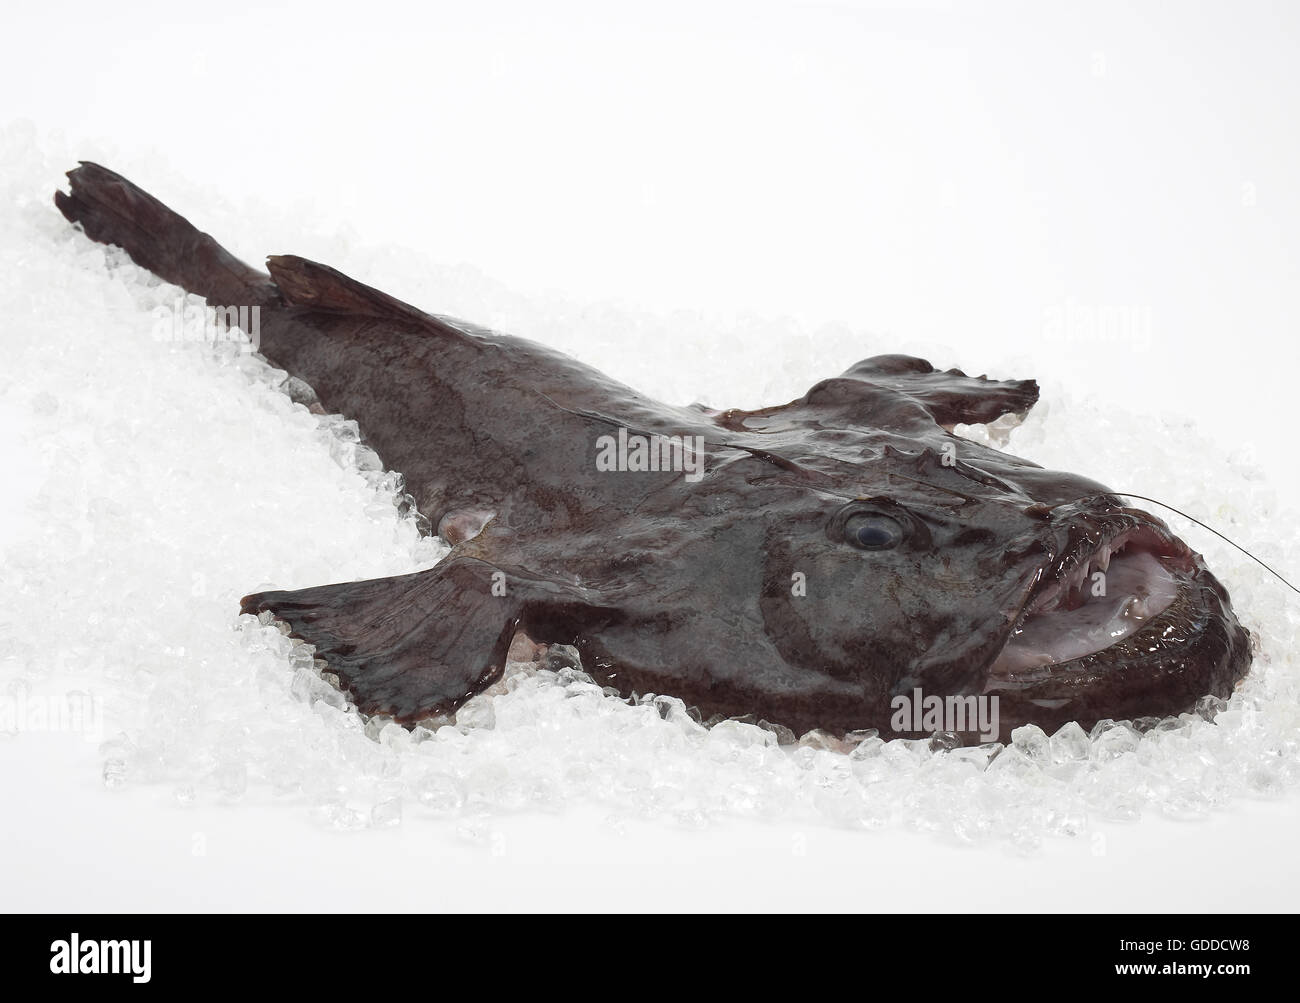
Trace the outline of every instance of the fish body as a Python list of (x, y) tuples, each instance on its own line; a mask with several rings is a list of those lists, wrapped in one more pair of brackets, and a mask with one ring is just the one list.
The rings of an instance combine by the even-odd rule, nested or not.
[[(419, 310), (319, 263), (293, 256), (271, 256), (264, 271), (247, 266), (135, 185), (95, 164), (81, 165), (55, 203), (92, 238), (121, 246), (141, 265), (220, 306), (260, 307), (260, 351), (312, 390), (321, 407), (352, 417), (388, 468), (400, 471), (420, 511), (452, 546), (437, 567), (409, 575), (249, 595), (242, 610), (272, 614), (314, 647), (362, 712), (410, 724), (449, 713), (499, 678), (516, 637), (577, 648), (585, 672), (624, 694), (677, 696), (706, 717), (734, 717), (842, 735), (874, 728), (888, 738), (951, 730), (960, 741), (1007, 739), (1015, 727), (1177, 714), (1207, 694), (1226, 696), (1250, 665), (1250, 639), (1204, 561), (1157, 519), (1084, 476), (1048, 469), (953, 434), (954, 426), (1025, 414), (1039, 397), (1033, 380), (990, 380), (900, 354), (870, 357), (786, 404), (752, 411), (663, 405), (546, 346)], [(945, 709), (937, 718), (918, 713), (926, 699)]]

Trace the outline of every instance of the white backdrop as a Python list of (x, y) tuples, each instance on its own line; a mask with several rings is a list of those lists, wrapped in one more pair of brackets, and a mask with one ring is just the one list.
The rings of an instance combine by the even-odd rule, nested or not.
[[(769, 404), (807, 388), (802, 362), (819, 330), (861, 332), (862, 352), (923, 350), (936, 364), (1018, 378), (1141, 413), (1184, 419), (1260, 469), (1288, 505), (1297, 485), (1289, 410), (1295, 381), (1300, 225), (1300, 7), (1249, 3), (687, 4), (364, 4), (201, 5), (69, 3), (6, 13), (7, 57), (0, 65), (0, 120), (26, 118), (75, 152), (84, 147), (209, 228), (194, 204), (171, 196), (167, 171), (222, 202), (299, 206), (317, 225), (305, 233), (267, 233), (253, 217), (214, 233), (250, 261), (272, 251), (324, 256), (338, 241), (417, 248), (446, 263), (464, 262), (520, 294), (670, 314), (713, 317), (734, 371), (718, 373), (718, 349), (646, 365), (647, 344), (591, 357), (618, 378), (647, 387), (675, 365), (674, 390), (721, 405)], [(1105, 844), (1054, 844), (1029, 863), (989, 849), (961, 851), (903, 831), (861, 835), (735, 824), (698, 834), (633, 823), (618, 837), (585, 812), (505, 822), (507, 854), (451, 844), (432, 852), (418, 833), (327, 835), (272, 807), (202, 807), (183, 817), (145, 791), (105, 795), (94, 748), (42, 735), (0, 744), (0, 794), (12, 808), (0, 839), (7, 860), (31, 862), (0, 895), (5, 908), (652, 907), (932, 908), (959, 887), (974, 908), (1290, 908), (1300, 884), (1291, 861), (1298, 802), (1244, 803), (1195, 826), (1154, 819), (1103, 828)], [(364, 854), (374, 882), (329, 883), (322, 862)], [(1294, 533), (1271, 512), (1239, 532), (1247, 545)], [(429, 291), (395, 288), (379, 273), (358, 277), (438, 311)], [(1197, 483), (1175, 501), (1197, 512)]]

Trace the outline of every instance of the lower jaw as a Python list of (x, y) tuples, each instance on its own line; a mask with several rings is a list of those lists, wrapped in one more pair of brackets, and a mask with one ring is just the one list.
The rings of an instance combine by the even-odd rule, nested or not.
[(1012, 729), (1032, 723), (1049, 732), (1072, 720), (1089, 730), (1100, 719), (1129, 720), (1146, 717), (1165, 718), (1192, 710), (1203, 695), (1226, 697), (1251, 666), (1250, 637), (1234, 615), (1225, 589), (1197, 560), (1191, 573), (1181, 578), (1175, 599), (1140, 630), (1101, 651), (1065, 662), (1023, 668), (1014, 672), (989, 673), (983, 694), (998, 697), (1000, 740), (1008, 742)]

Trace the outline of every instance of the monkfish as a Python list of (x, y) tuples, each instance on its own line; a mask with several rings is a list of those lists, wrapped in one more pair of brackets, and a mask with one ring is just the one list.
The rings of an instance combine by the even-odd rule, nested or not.
[(950, 741), (1006, 740), (1014, 728), (1178, 715), (1207, 695), (1226, 697), (1250, 667), (1251, 640), (1205, 561), (1158, 519), (1087, 477), (1048, 469), (955, 434), (953, 427), (1024, 415), (1039, 399), (1035, 381), (990, 379), (898, 354), (870, 357), (786, 404), (753, 410), (666, 406), (546, 346), (418, 309), (322, 264), (291, 255), (270, 256), (264, 271), (243, 263), (162, 203), (112, 171), (82, 162), (55, 203), (90, 239), (121, 246), (137, 264), (223, 310), (258, 307), (260, 353), (313, 392), (321, 408), (353, 418), (387, 468), (400, 472), (416, 507), (451, 548), (432, 569), (394, 577), (253, 594), (242, 599), (243, 613), (272, 615), (308, 644), (362, 713), (410, 725), (445, 716), (501, 678), (512, 643), (576, 652), (583, 671), (625, 697), (676, 696), (704, 719), (741, 718), (801, 734), (815, 730), (841, 737), (873, 728), (886, 737), (952, 733)]

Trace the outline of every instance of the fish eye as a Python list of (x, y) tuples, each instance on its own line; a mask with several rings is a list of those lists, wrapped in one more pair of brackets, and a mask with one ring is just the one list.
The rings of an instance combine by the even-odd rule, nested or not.
[(882, 550), (894, 548), (902, 541), (904, 533), (902, 525), (894, 519), (877, 513), (861, 512), (849, 516), (845, 521), (843, 527), (843, 539), (851, 545), (861, 550)]

